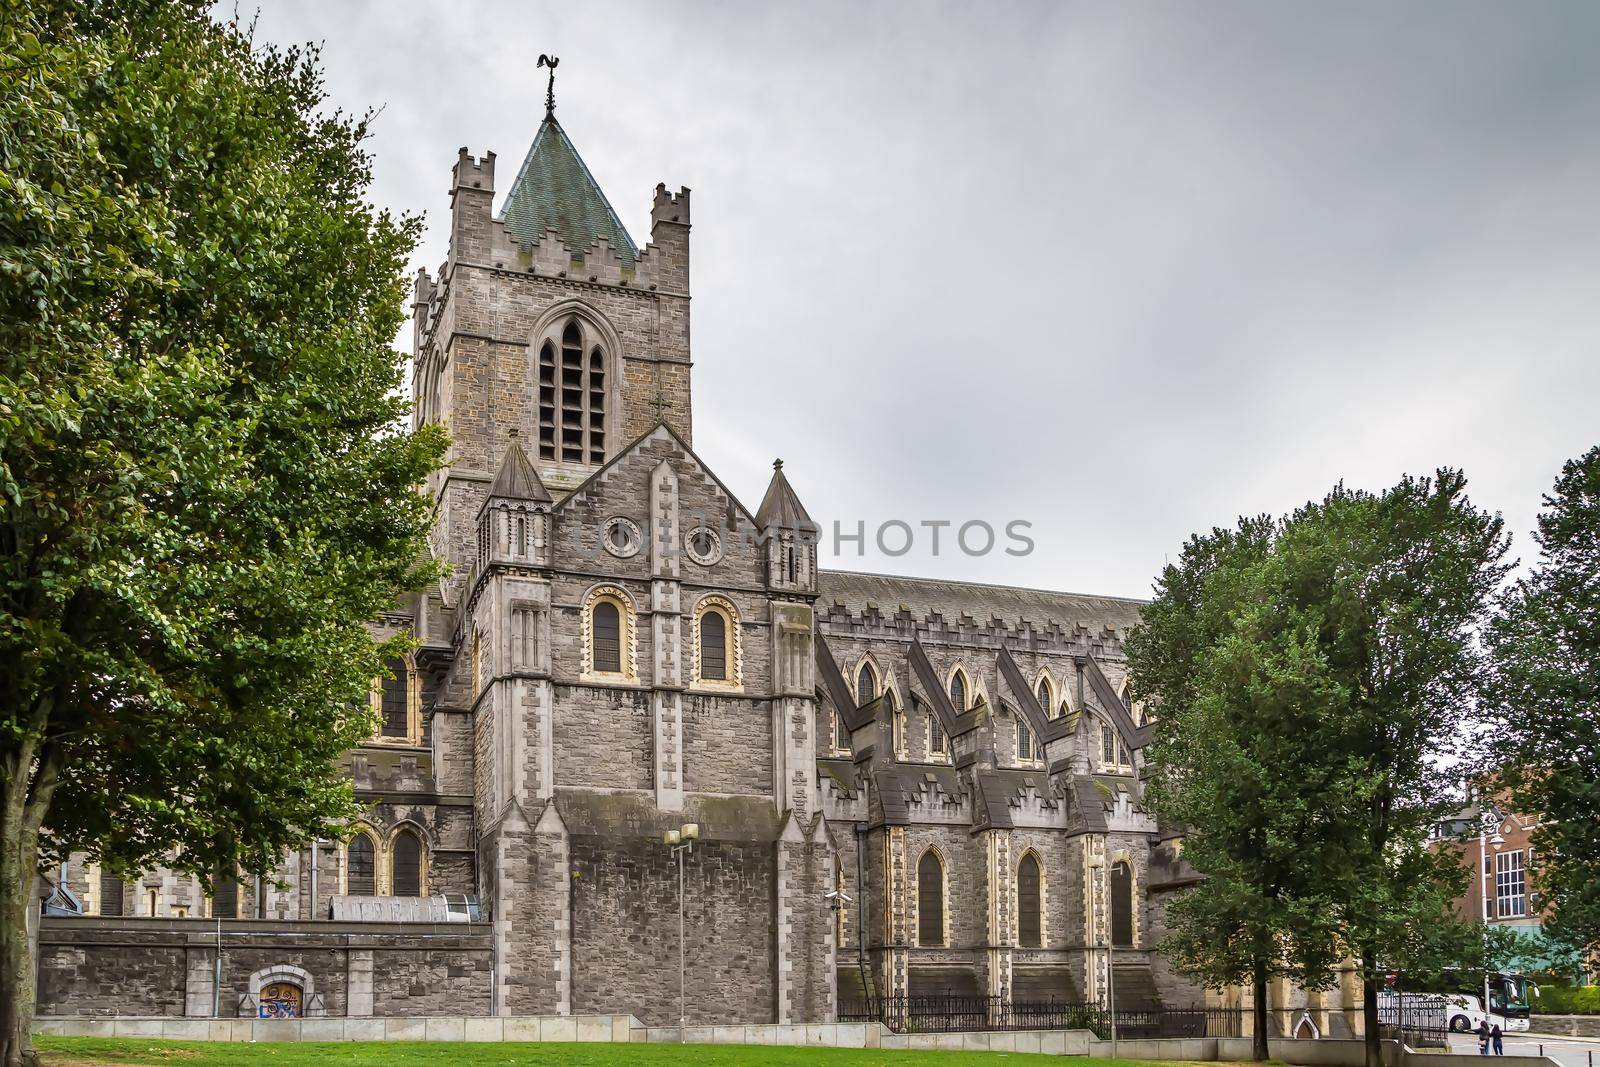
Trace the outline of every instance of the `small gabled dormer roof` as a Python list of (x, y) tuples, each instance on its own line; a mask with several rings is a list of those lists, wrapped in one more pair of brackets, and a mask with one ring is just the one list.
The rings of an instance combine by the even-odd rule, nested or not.
[(774, 528), (813, 532), (818, 530), (817, 525), (812, 521), (783, 473), (783, 464), (781, 459), (774, 461), (774, 474), (756, 516), (756, 525), (763, 529)]
[(536, 469), (514, 436), (510, 442), (506, 453), (491, 485), (486, 502), (495, 498), (550, 503), (554, 500), (543, 483)]
[(547, 113), (503, 204), (502, 218), (507, 232), (524, 244), (540, 241), (548, 229), (556, 231), (574, 254), (582, 254), (604, 236), (626, 266), (631, 266), (638, 255), (638, 248), (555, 117)]

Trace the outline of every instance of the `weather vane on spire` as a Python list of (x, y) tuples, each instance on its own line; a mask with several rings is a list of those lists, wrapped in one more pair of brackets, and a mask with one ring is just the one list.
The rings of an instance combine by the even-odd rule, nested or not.
[(559, 57), (545, 54), (540, 54), (538, 58), (537, 67), (541, 68), (548, 67), (550, 72), (547, 87), (546, 110), (547, 117), (551, 117), (555, 108), (553, 87), (556, 68), (559, 62)]

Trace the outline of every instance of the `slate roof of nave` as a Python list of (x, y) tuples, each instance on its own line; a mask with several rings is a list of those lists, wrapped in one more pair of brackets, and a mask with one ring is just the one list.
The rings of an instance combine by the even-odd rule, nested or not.
[(1029, 621), (1039, 630), (1052, 623), (1069, 632), (1079, 624), (1095, 627), (1111, 625), (1121, 632), (1137, 623), (1144, 601), (1128, 598), (1058, 592), (1029, 588), (823, 569), (818, 572), (819, 610), (832, 610), (836, 605), (852, 616), (864, 615), (869, 607), (890, 618), (904, 609), (917, 621), (938, 614), (952, 625), (965, 615), (983, 625), (996, 618), (1013, 627)]

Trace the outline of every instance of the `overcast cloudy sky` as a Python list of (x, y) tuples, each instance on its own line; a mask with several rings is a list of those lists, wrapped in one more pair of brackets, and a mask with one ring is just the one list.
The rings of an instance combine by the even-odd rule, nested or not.
[[(616, 4), (262, 0), (257, 36), (279, 42), (322, 40), (332, 98), (347, 108), (383, 105), (373, 142), (380, 203), (428, 215), (419, 265), (443, 260), (449, 170), (459, 146), (498, 152), (503, 194), (542, 117), (541, 51), (559, 54), (558, 116), (637, 241), (647, 241), (650, 193), (657, 181), (693, 188), (695, 448), (754, 507), (777, 455), (815, 518), (869, 529), (867, 555), (848, 547), (836, 566), (1139, 596), (1190, 532), (1318, 497), (1336, 481), (1376, 489), (1443, 464), (1466, 468), (1479, 503), (1504, 512), (1527, 559), (1534, 513), (1561, 463), (1600, 439), (1600, 4), (1484, 4)], [(1031, 521), (1034, 553), (970, 558), (958, 551), (881, 555), (869, 531), (889, 520)]]

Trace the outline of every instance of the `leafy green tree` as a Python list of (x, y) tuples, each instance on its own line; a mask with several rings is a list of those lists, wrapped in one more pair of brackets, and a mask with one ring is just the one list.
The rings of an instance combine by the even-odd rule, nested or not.
[(1586, 958), (1591, 967), (1600, 966), (1600, 445), (1564, 466), (1538, 520), (1539, 563), (1511, 589), (1491, 630), (1495, 667), (1490, 708), (1496, 729), (1499, 778), (1518, 811), (1543, 816), (1532, 837), (1539, 862), (1533, 872), (1534, 884), (1551, 910), (1544, 923), (1544, 936), (1559, 950)]
[(201, 874), (238, 862), (262, 872), (309, 836), (334, 833), (358, 809), (336, 765), (340, 754), (373, 728), (365, 697), (386, 653), (363, 624), (433, 574), (426, 543), (431, 507), (417, 489), (446, 448), (441, 430), (402, 431), (402, 359), (390, 346), (402, 319), (406, 263), (418, 226), (368, 206), (367, 120), (327, 112), (315, 52), (255, 47), (237, 26), (213, 23), (200, 2), (38, 0), (8, 7), (0, 26), (0, 906), (0, 1064), (32, 1060), (28, 1031), (35, 993), (28, 928), (40, 866), (77, 849), (124, 873), (159, 859)]
[(1487, 664), (1476, 636), (1488, 620), (1490, 604), (1509, 567), (1503, 561), (1508, 545), (1500, 519), (1471, 505), (1462, 473), (1444, 468), (1433, 479), (1408, 477), (1378, 496), (1337, 487), (1323, 502), (1306, 506), (1289, 518), (1273, 549), (1269, 601), (1283, 628), (1302, 635), (1323, 676), (1323, 704), (1307, 704), (1294, 726), (1305, 744), (1321, 753), (1325, 772), (1314, 779), (1326, 837), (1312, 857), (1320, 868), (1312, 873), (1332, 907), (1341, 939), (1361, 970), (1368, 1067), (1380, 1067), (1378, 993), (1388, 970), (1422, 968), (1430, 957), (1416, 931), (1438, 920), (1465, 877), (1451, 852), (1428, 847), (1433, 825), (1459, 802), (1452, 777), (1439, 758), (1457, 749), (1466, 710), (1474, 706)]
[(1169, 568), (1129, 647), (1135, 683), (1162, 704), (1161, 726), (1151, 752), (1153, 805), (1186, 830), (1185, 855), (1208, 879), (1179, 908), (1174, 948), (1191, 968), (1213, 983), (1228, 980), (1249, 960), (1260, 1013), (1265, 973), (1287, 973), (1312, 986), (1326, 985), (1334, 953), (1355, 958), (1363, 981), (1369, 1064), (1379, 1065), (1377, 993), (1389, 969), (1435, 967), (1440, 948), (1417, 931), (1438, 920), (1464, 874), (1452, 858), (1428, 848), (1429, 831), (1454, 802), (1453, 785), (1437, 757), (1452, 750), (1482, 674), (1483, 658), (1474, 638), (1506, 569), (1500, 520), (1471, 506), (1460, 473), (1442, 469), (1434, 479), (1407, 478), (1380, 496), (1337, 488), (1277, 523), (1256, 519), (1190, 543), (1178, 568)]
[(1322, 773), (1320, 753), (1306, 750), (1292, 723), (1303, 706), (1320, 704), (1321, 674), (1302, 660), (1307, 651), (1295, 636), (1271, 627), (1263, 583), (1279, 524), (1259, 517), (1189, 540), (1178, 563), (1167, 567), (1128, 645), (1135, 686), (1162, 709), (1149, 760), (1153, 773), (1146, 799), (1163, 820), (1184, 828), (1184, 858), (1207, 878), (1170, 906), (1167, 919), (1171, 932), (1162, 946), (1178, 966), (1212, 988), (1249, 984), (1253, 991), (1253, 1058), (1267, 1059), (1269, 979), (1286, 975), (1312, 987), (1330, 982), (1336, 957), (1330, 909), (1318, 902), (1315, 884), (1301, 877), (1315, 867), (1306, 854), (1321, 844), (1320, 814), (1306, 776)]

